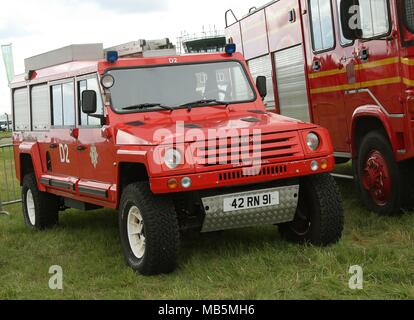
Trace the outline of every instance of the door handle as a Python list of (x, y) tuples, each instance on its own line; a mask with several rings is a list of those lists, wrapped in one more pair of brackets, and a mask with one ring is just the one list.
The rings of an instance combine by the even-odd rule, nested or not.
[(82, 151), (81, 152), (86, 150), (88, 148), (85, 146), (78, 146), (77, 149), (78, 151)]
[(49, 148), (50, 146), (50, 149), (55, 149), (59, 146), (58, 145), (53, 143), (54, 144), (50, 144)]
[(313, 71), (315, 71), (316, 72), (321, 70), (321, 62), (319, 60), (315, 60), (314, 62), (313, 60)]

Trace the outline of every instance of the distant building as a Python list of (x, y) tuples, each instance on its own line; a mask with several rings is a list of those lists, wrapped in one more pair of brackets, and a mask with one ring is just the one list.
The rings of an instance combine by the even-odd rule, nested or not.
[(226, 42), (225, 32), (214, 29), (209, 31), (203, 31), (200, 33), (190, 34), (184, 31), (177, 41), (177, 48), (179, 53), (184, 54), (198, 53), (219, 52), (223, 52), (225, 48)]

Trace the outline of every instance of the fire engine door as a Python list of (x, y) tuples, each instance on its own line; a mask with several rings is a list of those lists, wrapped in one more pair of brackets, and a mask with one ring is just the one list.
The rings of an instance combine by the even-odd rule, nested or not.
[(334, 146), (336, 152), (350, 153), (350, 145), (348, 125), (344, 99), (345, 99), (345, 93), (344, 89), (348, 83), (346, 68), (342, 60), (343, 48), (338, 41), (334, 26), (334, 22), (338, 20), (337, 8), (333, 7), (336, 1), (324, 0), (325, 1), (311, 0), (302, 0), (302, 6), (308, 8), (303, 15), (304, 35), (306, 46), (308, 76), (310, 91), (310, 101), (312, 108), (313, 118), (314, 122), (326, 128), (330, 131)]
[(101, 119), (84, 114), (81, 109), (81, 102), (82, 92), (86, 90), (93, 90), (97, 91), (98, 103), (96, 115), (103, 115), (103, 104), (97, 77), (94, 75), (89, 77), (77, 78), (77, 84), (79, 103), (79, 135), (77, 143), (77, 150), (79, 162), (79, 172), (80, 180), (79, 185), (87, 188), (108, 189), (115, 180), (115, 169), (113, 165), (115, 158), (113, 144), (107, 138), (103, 137)]
[(46, 153), (46, 162), (47, 172), (53, 176), (61, 178), (76, 178), (78, 175), (78, 161), (76, 149), (76, 139), (73, 134), (76, 125), (75, 116), (75, 88), (74, 79), (61, 81), (51, 83), (50, 88), (52, 111), (52, 126), (50, 132), (50, 142), (46, 141), (41, 147)]

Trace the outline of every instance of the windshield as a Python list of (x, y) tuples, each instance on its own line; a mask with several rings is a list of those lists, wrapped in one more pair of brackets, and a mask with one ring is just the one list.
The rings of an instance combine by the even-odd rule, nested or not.
[[(229, 104), (255, 101), (255, 92), (241, 63), (231, 61), (209, 63), (136, 68), (132, 69), (113, 69), (105, 73), (114, 76), (115, 82), (110, 90), (113, 108), (118, 112), (127, 112), (128, 108), (133, 109), (135, 105), (143, 109), (156, 108), (163, 106), (175, 108), (201, 101), (218, 104), (222, 103)], [(207, 103), (198, 103), (202, 106)]]
[(407, 0), (403, 2), (404, 8), (404, 18), (407, 29), (411, 32), (414, 33), (414, 0)]

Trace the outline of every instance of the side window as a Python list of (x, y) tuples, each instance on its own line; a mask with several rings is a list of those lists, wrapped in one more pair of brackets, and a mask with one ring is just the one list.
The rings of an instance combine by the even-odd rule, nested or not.
[(75, 101), (74, 82), (68, 82), (66, 83), (60, 84), (52, 86), (52, 98), (53, 120), (53, 126), (75, 126)]
[(333, 48), (335, 43), (334, 36), (334, 31), (332, 13), (331, 0), (309, 0), (310, 16), (311, 22), (313, 50), (317, 52), (327, 50)]
[(363, 32), (363, 38), (371, 38), (383, 35), (388, 33), (390, 28), (389, 22), (388, 5), (387, 0), (365, 0), (360, 2), (360, 7), (361, 21)]
[(94, 77), (89, 79), (78, 81), (79, 102), (80, 124), (82, 126), (100, 126), (101, 123), (99, 119), (92, 117), (87, 115), (82, 112), (82, 92), (86, 90), (94, 90), (97, 94), (97, 110), (96, 115), (103, 115), (103, 105), (101, 95), (97, 78)]
[(37, 131), (46, 130), (50, 128), (50, 121), (51, 117), (50, 112), (49, 93), (49, 89), (47, 84), (43, 85), (38, 85), (31, 88), (32, 113), (33, 130)]
[(30, 130), (30, 112), (28, 94), (28, 88), (20, 88), (22, 89), (17, 89), (13, 91), (14, 112), (15, 126), (15, 130), (20, 131), (25, 131)]
[(338, 15), (339, 23), (338, 22), (339, 27), (340, 39), (340, 43), (342, 46), (346, 46), (350, 45), (355, 41), (350, 40), (345, 38), (343, 34), (341, 20), (340, 10), (340, 6), (341, 0), (336, 0), (337, 4)]

